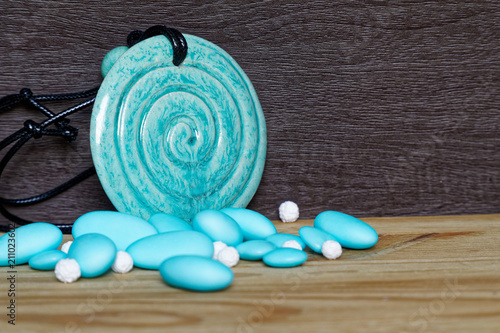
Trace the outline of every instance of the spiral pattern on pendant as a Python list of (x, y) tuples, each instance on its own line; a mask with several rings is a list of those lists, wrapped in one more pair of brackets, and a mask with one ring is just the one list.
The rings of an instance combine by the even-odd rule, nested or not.
[(166, 212), (188, 220), (199, 211), (207, 208), (216, 209), (227, 207), (245, 207), (253, 196), (260, 181), (264, 164), (266, 149), (266, 129), (262, 110), (252, 85), (242, 70), (230, 56), (212, 43), (193, 36), (185, 35), (189, 48), (187, 57), (181, 66), (173, 66), (171, 60), (171, 46), (163, 36), (153, 37), (136, 45), (122, 55), (107, 74), (97, 97), (92, 118), (91, 131), (91, 148), (98, 175), (108, 196), (118, 210), (147, 218), (155, 212)]

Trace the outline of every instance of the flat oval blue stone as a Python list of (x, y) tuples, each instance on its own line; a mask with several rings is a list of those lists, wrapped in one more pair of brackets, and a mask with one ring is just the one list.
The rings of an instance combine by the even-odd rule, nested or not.
[(163, 261), (174, 256), (187, 255), (192, 255), (212, 258), (214, 249), (212, 240), (208, 237), (200, 232), (183, 230), (184, 231), (175, 231), (153, 235), (139, 240), (128, 247), (126, 251), (131, 255), (134, 261), (134, 266), (147, 269), (158, 269)]
[(99, 276), (107, 272), (111, 267), (115, 259), (117, 250), (114, 242), (109, 238), (101, 234), (93, 233), (89, 233), (75, 238), (68, 252), (68, 258), (76, 260), (80, 266), (81, 272), (81, 276), (87, 278), (91, 278)]
[(278, 248), (266, 254), (263, 258), (263, 262), (267, 265), (273, 267), (293, 267), (298, 266), (304, 263), (307, 259), (307, 253), (303, 251), (292, 248)]
[(39, 270), (54, 270), (56, 265), (59, 260), (67, 258), (67, 254), (59, 250), (50, 250), (38, 254), (30, 258), (29, 262), (29, 266), (34, 269)]
[(193, 230), (192, 226), (183, 220), (177, 217), (173, 216), (169, 214), (162, 213), (158, 213), (151, 216), (148, 222), (155, 227), (159, 234), (160, 233), (183, 230)]
[(301, 246), (303, 250), (306, 246), (304, 242), (299, 236), (291, 234), (285, 233), (276, 233), (276, 234), (266, 237), (265, 240), (270, 242), (277, 246), (278, 247), (282, 247), (283, 244), (287, 241), (294, 240), (298, 242)]
[[(120, 49), (116, 50), (105, 59), (105, 75), (94, 104), (90, 129), (90, 143), (94, 165), (104, 190), (118, 211), (149, 219), (150, 215), (159, 212), (169, 213), (189, 222), (197, 212), (206, 209), (221, 209), (227, 207), (246, 207), (255, 193), (261, 179), (265, 161), (267, 138), (265, 120), (257, 95), (249, 79), (237, 63), (222, 49), (210, 42), (184, 33), (188, 48), (187, 56), (180, 66), (172, 65), (173, 49), (170, 41), (164, 36), (154, 36), (136, 44), (122, 54)], [(113, 59), (119, 55), (118, 59), (113, 63)], [(106, 72), (112, 62), (112, 67)]]
[(320, 253), (324, 242), (330, 240), (337, 241), (335, 237), (320, 229), (312, 227), (306, 226), (299, 229), (300, 236), (309, 248), (315, 252)]
[(85, 214), (78, 218), (73, 225), (72, 234), (75, 239), (85, 234), (92, 233), (98, 233), (108, 237), (114, 242), (118, 251), (124, 251), (132, 243), (142, 238), (152, 235), (157, 234), (156, 228), (141, 218), (132, 215), (111, 211), (93, 211)]
[(353, 249), (366, 249), (375, 245), (378, 240), (378, 234), (370, 225), (352, 216), (340, 212), (330, 211), (326, 211), (319, 214), (315, 219), (314, 226), (325, 231), (335, 237), (342, 247)]
[(233, 273), (230, 268), (219, 262), (210, 258), (195, 256), (177, 256), (166, 260), (162, 263), (159, 269), (161, 275), (167, 284), (174, 287), (179, 288), (197, 291), (214, 291), (227, 288), (233, 280)]
[(58, 248), (62, 241), (63, 236), (61, 230), (52, 224), (40, 222), (25, 225), (10, 231), (0, 237), (0, 266), (19, 265), (28, 263), (29, 259), (38, 253)]
[(273, 243), (263, 240), (251, 240), (240, 244), (236, 248), (241, 259), (248, 260), (262, 260), (263, 256), (277, 248)]
[(239, 225), (229, 216), (219, 211), (213, 210), (204, 210), (195, 215), (193, 219), (193, 229), (207, 235), (213, 242), (217, 241), (221, 241), (230, 246), (236, 246), (243, 242), (243, 233)]
[(257, 212), (250, 210), (242, 208), (225, 208), (220, 211), (227, 215), (228, 215), (235, 220), (243, 231), (243, 236), (244, 240), (260, 240), (264, 239), (269, 236), (277, 233), (276, 227), (274, 225), (268, 218), (261, 214)]

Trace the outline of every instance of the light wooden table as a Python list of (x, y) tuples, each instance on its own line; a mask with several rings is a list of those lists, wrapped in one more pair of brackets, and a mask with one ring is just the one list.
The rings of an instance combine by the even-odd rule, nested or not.
[[(500, 215), (381, 218), (365, 218), (379, 233), (381, 238), (374, 248), (362, 251), (346, 250), (338, 260), (330, 261), (308, 251), (309, 259), (303, 266), (289, 269), (267, 268), (263, 263), (242, 261), (234, 268), (235, 280), (227, 290), (213, 293), (195, 293), (172, 288), (165, 284), (157, 271), (134, 269), (131, 273), (123, 275), (110, 273), (97, 279), (81, 279), (75, 283), (66, 285), (57, 281), (52, 272), (34, 271), (26, 265), (18, 267), (16, 286), (16, 327), (7, 324), (7, 268), (1, 267), (1, 312), (0, 332), (282, 332), (475, 332), (500, 332)], [(301, 220), (295, 223), (276, 223), (279, 232), (297, 233), (300, 227), (313, 224), (311, 220)]]

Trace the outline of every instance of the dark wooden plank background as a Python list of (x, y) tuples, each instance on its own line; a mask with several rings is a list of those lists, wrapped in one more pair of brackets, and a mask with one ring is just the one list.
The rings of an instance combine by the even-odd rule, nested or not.
[[(298, 202), (303, 218), (312, 218), (321, 211), (332, 209), (363, 216), (500, 213), (500, 83), (500, 5), (498, 1), (325, 1), (265, 1), (248, 3), (244, 1), (140, 1), (135, 2), (105, 1), (25, 1), (1, 0), (0, 7), (0, 95), (14, 93), (23, 87), (29, 87), (36, 93), (53, 93), (77, 91), (98, 85), (101, 81), (100, 62), (108, 50), (125, 43), (128, 32), (158, 24), (166, 24), (216, 43), (232, 55), (252, 80), (264, 109), (268, 128), (268, 156), (262, 184), (249, 207), (276, 219), (278, 205), (286, 199)], [(1, 179), (0, 194), (11, 197), (32, 195), (51, 188), (91, 164), (88, 137), (90, 109), (71, 118), (74, 125), (80, 128), (79, 140), (69, 146), (59, 139), (47, 138), (29, 144), (13, 160)], [(113, 208), (94, 176), (60, 198), (22, 210), (23, 216), (39, 220), (69, 223), (86, 211)], [(16, 109), (0, 115), (0, 134), (2, 138), (21, 127), (26, 118), (42, 119), (26, 109)]]

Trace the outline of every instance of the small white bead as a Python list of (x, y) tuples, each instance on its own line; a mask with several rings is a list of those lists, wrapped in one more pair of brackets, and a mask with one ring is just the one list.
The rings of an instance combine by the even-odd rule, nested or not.
[(296, 203), (295, 203), (291, 201), (285, 201), (280, 205), (279, 210), (279, 216), (283, 223), (284, 222), (296, 222), (299, 217), (299, 209)]
[(61, 251), (66, 253), (67, 254), (69, 250), (69, 249), (73, 242), (71, 241), (69, 241), (65, 243), (61, 246)]
[(295, 240), (290, 240), (283, 243), (282, 248), (292, 248), (300, 250), (303, 250), (300, 244)]
[(222, 263), (228, 267), (232, 267), (236, 265), (239, 261), (239, 254), (235, 247), (227, 247), (222, 250), (218, 253), (217, 260)]
[(340, 244), (337, 242), (332, 240), (328, 240), (323, 243), (321, 251), (324, 256), (328, 259), (336, 259), (341, 256), (342, 252), (342, 248)]
[(114, 272), (121, 273), (127, 273), (132, 270), (133, 266), (133, 258), (125, 251), (118, 251), (114, 262), (111, 268)]
[(74, 259), (61, 259), (56, 265), (55, 270), (55, 274), (57, 279), (62, 282), (67, 283), (71, 283), (79, 279), (81, 275), (81, 271), (78, 262)]
[(219, 253), (223, 250), (228, 247), (226, 244), (221, 241), (215, 241), (217, 242), (213, 242), (214, 249), (213, 258), (215, 260), (217, 260)]

